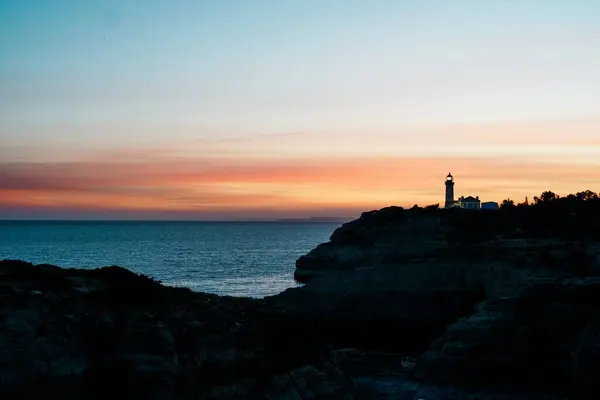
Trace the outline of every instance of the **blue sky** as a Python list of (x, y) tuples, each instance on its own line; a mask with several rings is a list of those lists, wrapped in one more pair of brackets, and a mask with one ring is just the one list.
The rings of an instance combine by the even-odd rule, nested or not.
[(123, 152), (148, 151), (139, 157), (147, 159), (168, 154), (205, 160), (220, 155), (243, 159), (357, 157), (397, 156), (444, 157), (498, 156), (533, 157), (564, 149), (564, 162), (580, 162), (583, 157), (596, 167), (599, 153), (600, 100), (600, 2), (593, 0), (412, 0), (321, 0), (249, 1), (3, 0), (0, 5), (0, 155), (5, 161), (34, 162), (97, 158), (113, 159)]
[[(0, 4), (2, 95), (4, 130), (9, 137), (45, 135), (34, 127), (40, 124), (136, 125), (172, 124), (193, 130), (193, 135), (280, 133), (310, 130), (343, 130), (346, 126), (392, 129), (407, 123), (497, 121), (593, 116), (600, 106), (600, 3), (593, 1), (475, 1), (225, 1), (124, 1), (6, 0)], [(94, 140), (123, 140), (109, 137)]]

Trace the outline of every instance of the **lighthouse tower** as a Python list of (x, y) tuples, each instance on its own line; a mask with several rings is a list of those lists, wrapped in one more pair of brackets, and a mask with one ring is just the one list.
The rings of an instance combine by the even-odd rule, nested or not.
[(450, 172), (446, 178), (445, 184), (446, 188), (445, 193), (445, 208), (449, 208), (453, 207), (455, 203), (454, 198), (454, 182), (453, 177)]

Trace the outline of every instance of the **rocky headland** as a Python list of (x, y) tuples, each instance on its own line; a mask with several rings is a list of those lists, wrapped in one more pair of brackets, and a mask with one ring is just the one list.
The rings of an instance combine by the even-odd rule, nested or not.
[[(268, 299), (298, 316), (310, 316), (321, 329), (325, 342), (337, 348), (360, 349), (358, 355), (347, 349), (343, 352), (353, 368), (357, 392), (389, 398), (591, 398), (600, 385), (594, 378), (600, 369), (600, 199), (584, 199), (570, 197), (539, 202), (535, 205), (509, 206), (495, 211), (427, 208), (404, 209), (393, 207), (369, 212), (337, 229), (328, 241), (297, 261), (295, 278), (307, 284)], [(381, 359), (383, 354), (398, 356), (394, 368), (380, 369), (381, 363), (372, 363), (370, 371), (359, 366), (371, 359)], [(407, 356), (412, 360), (406, 374), (399, 365)]]
[(596, 378), (600, 370), (600, 201), (596, 198), (579, 198), (574, 196), (492, 211), (440, 210), (435, 207), (406, 209), (391, 207), (367, 213), (337, 229), (329, 240), (298, 260), (295, 275), (304, 285), (261, 300), (221, 297), (167, 286), (119, 267), (83, 271), (14, 261), (0, 261), (0, 378), (0, 398), (42, 398), (269, 399), (596, 399), (600, 381)]

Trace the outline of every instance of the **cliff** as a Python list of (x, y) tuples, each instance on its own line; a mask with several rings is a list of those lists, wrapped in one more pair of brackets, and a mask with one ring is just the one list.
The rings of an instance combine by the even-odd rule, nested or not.
[[(365, 213), (357, 220), (344, 224), (333, 233), (329, 242), (320, 245), (297, 261), (295, 278), (309, 283), (302, 287), (290, 289), (270, 299), (293, 313), (320, 319), (333, 344), (372, 347), (417, 354), (426, 349), (430, 342), (442, 334), (448, 324), (472, 313), (473, 306), (484, 300), (513, 293), (535, 278), (567, 276), (589, 276), (597, 273), (600, 248), (595, 240), (600, 236), (600, 215), (595, 214), (596, 208), (579, 208), (579, 215), (573, 215), (572, 210), (559, 211), (545, 207), (491, 211), (402, 209), (395, 207)], [(363, 333), (359, 326), (371, 326), (370, 333)]]
[(600, 277), (592, 277), (583, 279), (543, 279), (532, 282), (526, 287), (509, 296), (492, 299), (480, 304), (469, 317), (463, 318), (450, 325), (444, 333), (432, 343), (429, 349), (421, 355), (416, 364), (416, 375), (425, 379), (447, 384), (465, 384), (472, 387), (505, 387), (509, 385), (542, 390), (569, 395), (575, 398), (593, 398), (600, 388), (597, 375), (600, 370)]
[[(531, 206), (488, 211), (386, 208), (365, 213), (357, 220), (344, 224), (333, 233), (329, 242), (320, 245), (297, 261), (295, 277), (307, 285), (289, 290), (266, 300), (286, 308), (291, 314), (312, 318), (319, 327), (325, 344), (414, 357), (417, 363), (410, 374), (399, 376), (400, 366), (388, 371), (393, 377), (386, 385), (395, 392), (383, 392), (382, 396), (396, 396), (410, 386), (420, 393), (437, 393), (434, 398), (484, 398), (511, 389), (510, 397), (534, 398), (547, 395), (584, 397), (587, 389), (596, 389), (596, 383), (590, 377), (599, 372), (600, 358), (597, 330), (600, 269), (600, 203), (597, 199), (586, 201), (562, 200)], [(363, 371), (353, 378), (374, 390), (381, 385), (381, 377)]]
[(258, 300), (222, 297), (169, 287), (119, 267), (107, 267), (95, 270), (63, 269), (48, 265), (37, 266), (17, 261), (0, 261), (0, 398), (88, 399), (123, 398), (166, 399), (233, 399), (238, 398), (343, 399), (352, 398), (351, 384), (344, 377), (333, 353), (326, 348), (303, 340), (311, 335), (310, 325)]
[(344, 224), (333, 232), (329, 242), (320, 245), (297, 260), (294, 276), (299, 282), (305, 282), (333, 271), (346, 271), (385, 265), (402, 265), (426, 262), (455, 261), (468, 262), (497, 261), (526, 264), (546, 264), (550, 266), (562, 260), (556, 260), (551, 251), (565, 249), (570, 251), (569, 256), (577, 256), (576, 252), (600, 237), (600, 200), (580, 201), (562, 200), (534, 206), (516, 207), (498, 210), (426, 209), (414, 209), (406, 210), (399, 207), (390, 207), (364, 213), (358, 219)]
[(329, 241), (298, 260), (296, 275), (308, 283), (263, 300), (221, 297), (169, 287), (116, 266), (87, 271), (13, 261), (0, 261), (0, 398), (57, 398), (264, 399), (375, 398), (398, 399), (530, 399), (595, 398), (600, 361), (600, 202), (558, 202), (486, 212), (451, 210), (388, 208), (367, 213), (336, 230)]

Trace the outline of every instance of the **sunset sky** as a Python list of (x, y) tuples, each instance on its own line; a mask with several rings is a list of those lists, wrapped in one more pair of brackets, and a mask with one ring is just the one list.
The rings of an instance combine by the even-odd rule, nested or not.
[(424, 205), (444, 202), (444, 178), (449, 171), (456, 177), (455, 195), (478, 195), (483, 201), (499, 201), (508, 197), (520, 201), (549, 189), (562, 194), (588, 189), (600, 192), (600, 1), (596, 0), (174, 0), (1, 0), (0, 7), (0, 219), (252, 219), (317, 216), (357, 216), (360, 212), (390, 205)]

